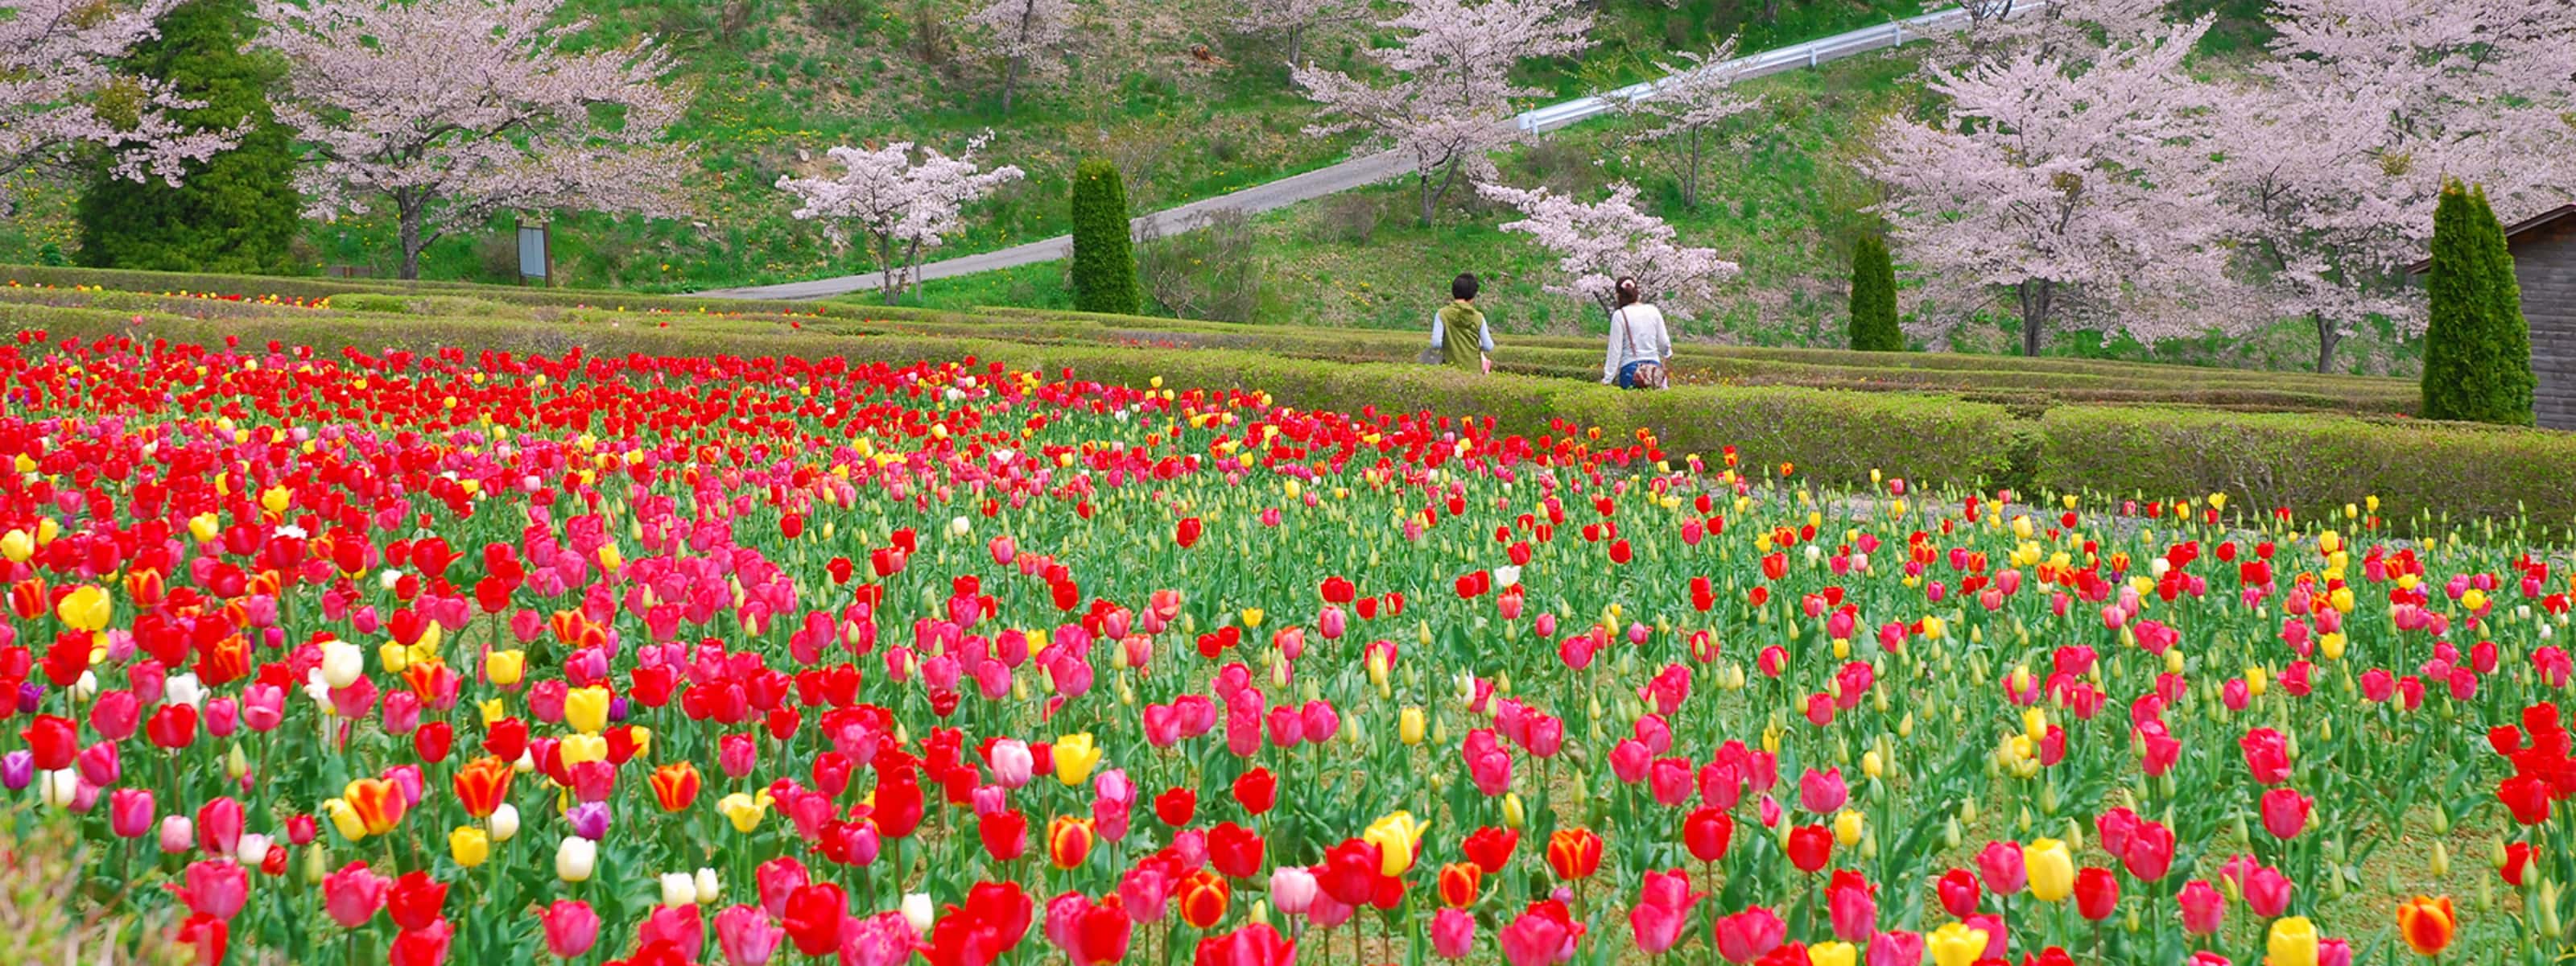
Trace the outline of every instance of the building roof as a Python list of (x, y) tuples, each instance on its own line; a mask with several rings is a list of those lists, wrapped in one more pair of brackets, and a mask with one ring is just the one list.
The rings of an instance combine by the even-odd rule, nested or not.
[[(2570, 203), (2543, 212), (2503, 228), (2503, 234), (2509, 244), (2518, 236), (2532, 232), (2562, 220), (2576, 216), (2576, 203)], [(2420, 275), (2429, 271), (2431, 260), (2427, 258), (2408, 267), (2409, 274)]]

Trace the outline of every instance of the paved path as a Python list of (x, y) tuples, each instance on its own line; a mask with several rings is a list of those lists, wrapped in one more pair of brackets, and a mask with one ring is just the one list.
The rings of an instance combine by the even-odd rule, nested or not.
[[(1257, 213), (1390, 180), (1407, 171), (1409, 164), (1395, 151), (1360, 156), (1323, 168), (1188, 203), (1134, 219), (1131, 227), (1138, 238), (1178, 233), (1190, 229), (1201, 214), (1227, 210)], [(1968, 19), (1963, 9), (1949, 9), (1752, 55), (1702, 69), (1741, 69), (1740, 78), (1760, 77), (1807, 67), (1965, 27)], [(926, 263), (918, 268), (922, 279), (938, 279), (1069, 258), (1071, 236), (1057, 236), (1012, 247)], [(1645, 82), (1605, 94), (1538, 108), (1519, 115), (1513, 123), (1527, 132), (1543, 133), (1612, 111), (1616, 103), (1651, 91), (1661, 82)], [(874, 272), (805, 281), (693, 293), (709, 297), (797, 300), (876, 290), (881, 274)], [(2025, 0), (2015, 14), (2043, 6), (2044, 2)]]

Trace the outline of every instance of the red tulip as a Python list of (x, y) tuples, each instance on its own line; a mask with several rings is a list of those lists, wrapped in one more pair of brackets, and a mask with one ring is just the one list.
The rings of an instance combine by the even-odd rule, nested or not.
[(1255, 923), (1228, 933), (1199, 939), (1190, 966), (1290, 966), (1295, 956), (1295, 946), (1267, 924)]
[(1945, 910), (1955, 918), (1964, 918), (1976, 912), (1980, 903), (1981, 889), (1974, 875), (1963, 869), (1953, 869), (1944, 873), (1937, 882), (1936, 891)]
[(1486, 826), (1470, 833), (1462, 844), (1462, 853), (1486, 875), (1497, 875), (1508, 865), (1519, 839), (1519, 831)]
[(823, 956), (838, 948), (844, 919), (847, 915), (847, 896), (839, 885), (827, 882), (801, 886), (792, 893), (786, 902), (782, 924), (791, 942), (800, 953), (809, 956)]
[(1723, 856), (1729, 846), (1733, 829), (1732, 819), (1724, 812), (1713, 808), (1703, 807), (1693, 811), (1684, 821), (1682, 838), (1686, 847), (1693, 857), (1703, 862), (1714, 862)]
[(1760, 906), (1752, 906), (1737, 914), (1720, 917), (1714, 923), (1714, 941), (1718, 954), (1730, 964), (1751, 964), (1781, 946), (1786, 937), (1786, 924), (1769, 910)]
[(1234, 797), (1248, 813), (1256, 816), (1267, 813), (1275, 804), (1276, 790), (1276, 779), (1268, 769), (1256, 766), (1236, 779), (1232, 787)]
[(1570, 881), (1589, 877), (1597, 870), (1601, 862), (1604, 842), (1599, 835), (1587, 829), (1559, 829), (1551, 834), (1546, 852), (1547, 862), (1559, 877)]
[(1194, 816), (1196, 805), (1196, 794), (1184, 787), (1174, 787), (1155, 797), (1153, 803), (1156, 816), (1165, 824), (1176, 828), (1188, 825)]
[(1786, 844), (1786, 851), (1793, 864), (1803, 872), (1813, 873), (1823, 868), (1830, 859), (1834, 843), (1832, 832), (1824, 825), (1803, 825), (1792, 828)]
[(453, 935), (453, 928), (443, 917), (422, 928), (403, 931), (397, 935), (389, 953), (389, 966), (442, 966), (450, 953)]
[(43, 771), (54, 771), (71, 767), (79, 751), (77, 725), (70, 719), (53, 715), (38, 715), (20, 733), (34, 759), (34, 768)]
[(983, 814), (978, 817), (978, 835), (988, 854), (997, 861), (1009, 861), (1017, 859), (1025, 853), (1027, 824), (1027, 818), (1015, 809)]
[(2079, 871), (2074, 884), (2074, 896), (2079, 914), (2087, 920), (2098, 922), (2108, 918), (2115, 910), (2119, 896), (2119, 888), (2116, 878), (2106, 869), (2088, 867)]
[(1205, 837), (1205, 846), (1209, 863), (1225, 876), (1238, 879), (1249, 878), (1261, 873), (1266, 844), (1256, 832), (1230, 822), (1224, 822), (1210, 829)]
[(386, 911), (398, 928), (405, 930), (420, 930), (440, 919), (448, 886), (431, 878), (427, 872), (415, 870), (396, 879), (386, 896)]
[(1322, 892), (1337, 902), (1354, 907), (1370, 904), (1376, 894), (1383, 854), (1378, 846), (1353, 837), (1327, 850), (1324, 864), (1317, 873), (1318, 885)]
[(2302, 830), (2314, 806), (2314, 799), (2285, 787), (2273, 789), (2265, 793), (2260, 802), (2261, 819), (2266, 830), (2277, 838), (2286, 840), (2297, 836)]

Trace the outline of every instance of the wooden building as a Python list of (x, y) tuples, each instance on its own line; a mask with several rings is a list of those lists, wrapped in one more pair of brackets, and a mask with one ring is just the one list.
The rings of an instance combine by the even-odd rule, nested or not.
[(2515, 262), (2523, 312), (2530, 327), (2532, 363), (2537, 382), (2534, 400), (2536, 421), (2542, 427), (2576, 431), (2576, 205), (2570, 203), (2505, 228), (2508, 246)]

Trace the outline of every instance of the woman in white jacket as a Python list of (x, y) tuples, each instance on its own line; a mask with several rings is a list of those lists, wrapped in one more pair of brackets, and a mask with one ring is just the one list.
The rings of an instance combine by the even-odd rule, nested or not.
[(1616, 281), (1616, 307), (1612, 312), (1602, 382), (1626, 389), (1667, 388), (1667, 376), (1664, 365), (1672, 351), (1663, 316), (1657, 307), (1642, 301), (1639, 283), (1634, 278), (1622, 277)]

